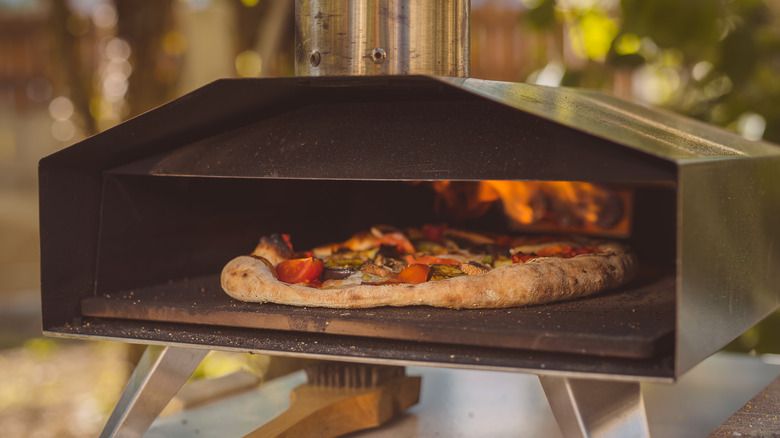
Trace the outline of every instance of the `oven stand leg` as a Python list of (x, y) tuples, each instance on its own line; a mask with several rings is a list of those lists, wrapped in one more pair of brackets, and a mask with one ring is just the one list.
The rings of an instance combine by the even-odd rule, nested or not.
[(100, 436), (101, 438), (138, 437), (142, 436), (204, 358), (210, 350), (179, 347), (165, 347), (152, 345), (147, 347), (132, 375), (119, 401)]
[(543, 388), (563, 436), (581, 438), (622, 438), (627, 437), (646, 438), (650, 437), (644, 403), (639, 382), (622, 382), (543, 376), (539, 376)]

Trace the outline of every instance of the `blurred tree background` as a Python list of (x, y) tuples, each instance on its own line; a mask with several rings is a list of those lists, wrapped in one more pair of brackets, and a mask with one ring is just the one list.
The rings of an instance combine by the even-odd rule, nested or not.
[[(737, 131), (749, 138), (780, 142), (780, 5), (774, 0), (472, 0), (472, 77), (489, 79), (602, 89), (617, 96), (659, 106)], [(31, 100), (46, 104), (59, 96), (51, 117), (61, 123), (51, 131), (65, 145), (111, 126), (220, 77), (293, 75), (293, 1), (260, 0), (160, 0), (142, 4), (129, 0), (0, 0), (0, 32), (7, 46), (22, 39), (45, 60), (30, 70), (30, 63), (18, 49), (5, 51), (0, 82), (25, 87)], [(20, 71), (38, 83), (31, 85), (18, 83)], [(44, 30), (45, 38), (30, 35)]]
[(473, 11), (478, 23), (472, 28), (474, 77), (491, 77), (490, 62), (481, 65), (491, 48), (498, 45), (482, 15), (500, 16), (500, 8), (515, 4), (514, 35), (505, 40), (512, 46), (502, 54), (507, 68), (500, 68), (500, 79), (505, 80), (601, 89), (621, 97), (659, 106), (739, 132), (748, 138), (780, 142), (780, 6), (772, 0), (523, 0), (479, 2), (483, 9)]

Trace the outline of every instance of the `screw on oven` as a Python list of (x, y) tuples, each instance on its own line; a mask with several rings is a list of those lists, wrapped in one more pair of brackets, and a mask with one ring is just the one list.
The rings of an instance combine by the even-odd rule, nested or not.
[(372, 50), (371, 54), (371, 58), (375, 64), (381, 64), (385, 60), (387, 55), (385, 50), (381, 48), (376, 48)]
[(319, 51), (317, 50), (313, 50), (310, 55), (310, 63), (312, 67), (316, 67), (320, 64), (321, 60), (321, 55)]

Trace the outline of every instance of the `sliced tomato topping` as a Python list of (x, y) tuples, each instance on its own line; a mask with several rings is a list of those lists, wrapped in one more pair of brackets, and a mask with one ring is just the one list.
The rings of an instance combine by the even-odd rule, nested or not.
[(520, 252), (517, 253), (512, 255), (512, 262), (515, 263), (524, 263), (531, 259), (537, 257), (531, 254), (527, 254)]
[(441, 243), (443, 239), (443, 235), (448, 225), (444, 224), (437, 225), (431, 224), (425, 224), (422, 228), (422, 232), (424, 239), (433, 242), (437, 243)]
[(426, 282), (431, 268), (423, 264), (413, 264), (408, 266), (398, 273), (398, 274), (393, 281), (397, 282), (406, 283), (417, 284)]
[(325, 266), (322, 261), (313, 257), (306, 257), (308, 258), (295, 259), (284, 261), (280, 263), (276, 266), (277, 278), (281, 281), (292, 284), (301, 283), (316, 283)]
[(538, 257), (549, 257), (570, 258), (582, 254), (591, 254), (595, 252), (595, 250), (587, 247), (576, 248), (576, 249), (568, 245), (555, 245), (538, 250), (532, 254), (527, 254), (520, 252), (512, 255), (512, 259), (513, 263), (524, 263), (531, 259)]
[(554, 246), (545, 247), (534, 252), (540, 256), (558, 256), (572, 251), (572, 246), (554, 245)]
[(408, 238), (401, 233), (397, 232), (384, 234), (378, 241), (376, 246), (383, 245), (389, 245), (396, 246), (400, 254), (401, 253), (411, 253), (415, 252), (415, 248), (408, 239)]
[(432, 256), (424, 256), (416, 258), (411, 255), (407, 255), (405, 259), (408, 265), (420, 264), (429, 265), (435, 264), (446, 265), (454, 265), (459, 266), (463, 263), (457, 260), (448, 258), (443, 258)]

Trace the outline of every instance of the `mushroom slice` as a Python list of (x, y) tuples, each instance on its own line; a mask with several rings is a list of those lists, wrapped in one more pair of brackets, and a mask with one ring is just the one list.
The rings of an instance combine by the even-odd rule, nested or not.
[(360, 271), (381, 277), (386, 278), (391, 277), (389, 276), (395, 275), (393, 271), (385, 267), (379, 266), (375, 264), (370, 262), (363, 263), (360, 268)]

